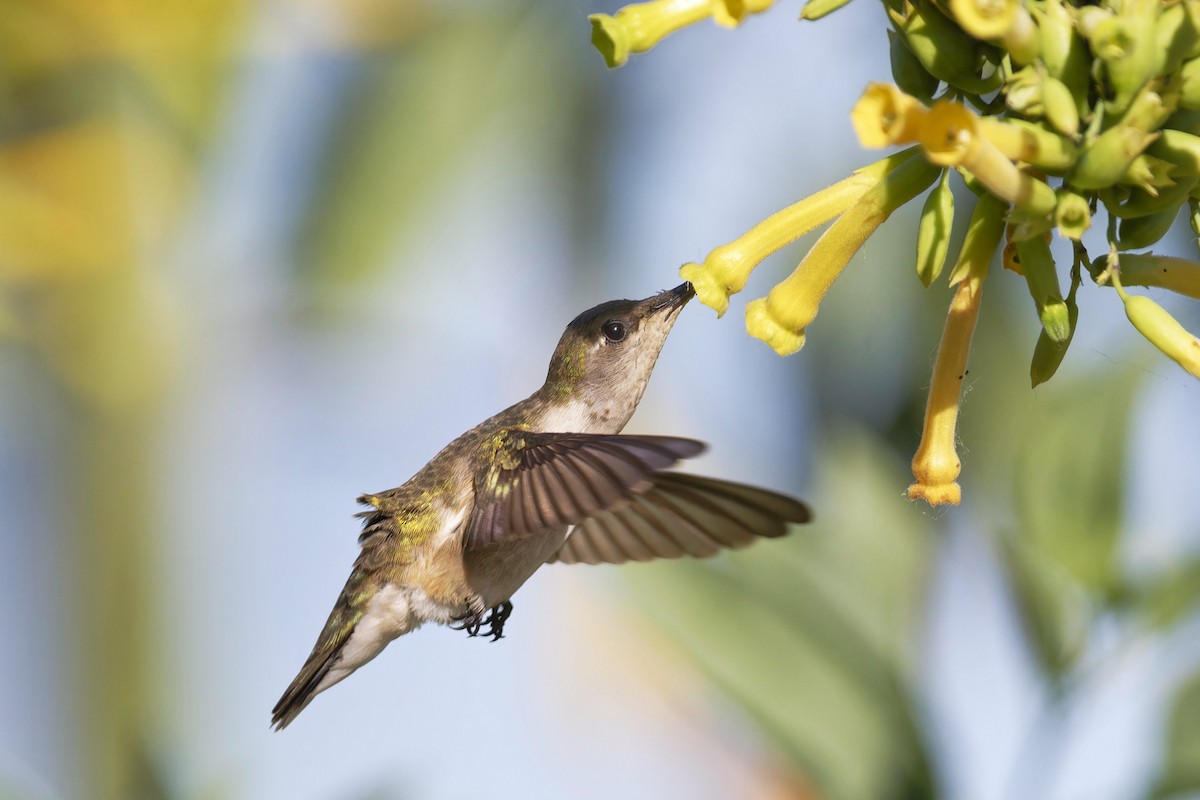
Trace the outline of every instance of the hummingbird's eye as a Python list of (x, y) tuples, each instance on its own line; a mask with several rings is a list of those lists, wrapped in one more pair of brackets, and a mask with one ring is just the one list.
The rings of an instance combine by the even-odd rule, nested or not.
[(604, 324), (602, 331), (603, 335), (611, 342), (620, 342), (626, 337), (627, 333), (626, 327), (624, 323), (618, 320), (610, 320)]

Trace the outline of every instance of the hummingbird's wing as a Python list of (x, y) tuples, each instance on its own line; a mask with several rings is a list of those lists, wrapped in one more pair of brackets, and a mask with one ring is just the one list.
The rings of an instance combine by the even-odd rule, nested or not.
[(482, 472), (476, 483), (476, 502), (464, 533), (464, 551), (469, 554), (507, 538), (528, 536), (573, 525), (629, 502), (633, 496), (651, 489), (658, 473), (682, 459), (696, 456), (706, 448), (702, 442), (679, 437), (550, 433), (513, 433), (496, 459), (496, 467)]
[(702, 442), (674, 437), (549, 433), (533, 433), (508, 429), (495, 439), (484, 469), (477, 470), (474, 506), (463, 531), (463, 567), (467, 583), (487, 607), (499, 606), (562, 547), (571, 526), (628, 502), (631, 497), (652, 487), (655, 474), (682, 459), (696, 455), (704, 449)]
[(742, 547), (761, 537), (778, 537), (786, 532), (788, 522), (806, 523), (812, 515), (804, 503), (768, 490), (713, 479), (665, 471), (681, 459), (693, 457), (704, 450), (703, 442), (675, 437), (588, 434), (526, 433), (514, 438), (506, 450), (506, 464), (482, 475), (477, 485), (477, 501), (464, 535), (464, 547), (468, 556), (509, 537), (523, 537), (571, 525), (576, 526), (560, 549), (556, 547), (547, 560), (569, 563), (617, 563), (686, 556), (705, 557), (724, 549)]
[(697, 455), (705, 448), (699, 441), (669, 437), (628, 437), (580, 433), (533, 433), (507, 430), (497, 441), (496, 449), (475, 475), (475, 503), (463, 532), (463, 569), (468, 584), (489, 608), (507, 601), (536, 570), (560, 550), (571, 526), (629, 501), (630, 497), (654, 486), (654, 476), (677, 461)]
[(811, 520), (811, 512), (805, 504), (790, 497), (760, 488), (682, 473), (661, 472), (653, 475), (651, 487), (632, 495), (627, 503), (591, 517), (577, 524), (563, 546), (551, 560), (566, 563), (619, 563), (686, 556), (707, 557), (725, 549), (745, 547), (760, 537), (772, 538), (784, 535), (788, 523), (803, 523)]

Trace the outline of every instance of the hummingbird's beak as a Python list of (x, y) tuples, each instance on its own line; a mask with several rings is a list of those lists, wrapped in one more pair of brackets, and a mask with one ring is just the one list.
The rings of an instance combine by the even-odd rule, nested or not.
[(695, 294), (694, 288), (690, 282), (685, 282), (673, 289), (664, 291), (650, 299), (651, 308), (655, 311), (666, 308), (677, 310), (682, 308)]

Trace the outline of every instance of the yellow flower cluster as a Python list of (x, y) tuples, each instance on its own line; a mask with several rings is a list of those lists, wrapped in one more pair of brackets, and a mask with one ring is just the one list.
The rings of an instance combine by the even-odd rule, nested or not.
[[(856, 252), (892, 213), (932, 187), (924, 201), (916, 237), (916, 274), (925, 287), (934, 283), (946, 264), (955, 205), (950, 179), (955, 172), (976, 199), (968, 231), (949, 279), (954, 290), (930, 386), (923, 436), (915, 458), (909, 496), (935, 504), (959, 502), (956, 426), (962, 383), (989, 264), (998, 252), (1005, 267), (1024, 277), (1041, 326), (1029, 368), (1033, 387), (1052, 378), (1071, 343), (1079, 313), (1076, 296), (1085, 269), (1099, 285), (1113, 285), (1134, 328), (1187, 371), (1200, 378), (1200, 343), (1156, 302), (1126, 293), (1124, 286), (1147, 286), (1200, 298), (1200, 262), (1128, 250), (1146, 249), (1161, 239), (1185, 204), (1200, 237), (1200, 0), (884, 0), (894, 84), (870, 84), (852, 111), (851, 122), (863, 147), (908, 147), (765, 219), (740, 237), (711, 251), (702, 262), (684, 264), (679, 273), (695, 285), (699, 299), (722, 315), (751, 272), (767, 256), (822, 224), (829, 225), (789, 277), (746, 306), (746, 330), (785, 356), (802, 348), (821, 301)], [(683, 26), (708, 18), (731, 26), (772, 4), (707, 0), (659, 0), (592, 17), (596, 44), (612, 67)], [(1067, 296), (1049, 244), (1055, 233), (1070, 241), (1074, 253)], [(1108, 255), (1092, 260), (1081, 240), (1101, 214), (1107, 221)], [(808, 0), (800, 17), (814, 20), (839, 8), (846, 0)]]

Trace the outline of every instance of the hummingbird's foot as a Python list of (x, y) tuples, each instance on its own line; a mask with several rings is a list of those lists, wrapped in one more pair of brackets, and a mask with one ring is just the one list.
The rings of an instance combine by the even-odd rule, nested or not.
[(503, 630), (505, 623), (511, 614), (513, 609), (513, 604), (509, 601), (505, 601), (498, 606), (492, 608), (487, 618), (483, 620), (483, 624), (489, 625), (489, 630), (484, 633), (491, 636), (493, 642), (503, 637)]
[[(455, 630), (465, 630), (472, 639), (482, 633), (490, 636), (494, 642), (503, 637), (503, 630), (505, 623), (511, 614), (513, 607), (511, 601), (506, 601), (501, 604), (490, 609), (488, 614), (485, 618), (481, 612), (473, 611), (452, 621), (448, 626)], [(488, 626), (488, 631), (481, 631), (484, 625)]]
[(471, 612), (464, 616), (457, 618), (447, 625), (454, 630), (465, 630), (469, 637), (476, 637), (479, 633), (484, 620), (481, 612)]

